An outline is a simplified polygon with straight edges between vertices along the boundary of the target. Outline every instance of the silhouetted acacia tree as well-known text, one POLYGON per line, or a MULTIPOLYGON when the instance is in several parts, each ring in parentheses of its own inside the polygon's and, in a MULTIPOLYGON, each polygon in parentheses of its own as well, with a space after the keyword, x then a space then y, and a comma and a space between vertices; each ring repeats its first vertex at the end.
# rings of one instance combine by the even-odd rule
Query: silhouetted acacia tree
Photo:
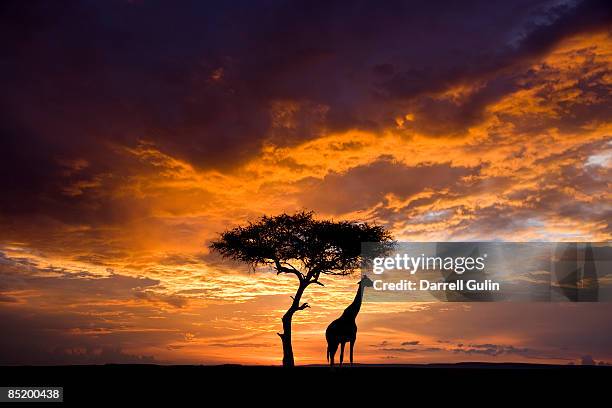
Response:
POLYGON ((292 215, 265 216, 245 226, 240 226, 222 233, 219 239, 211 244, 211 248, 225 257, 244 262, 254 268, 261 265, 268 265, 275 269, 278 274, 284 273, 293 274, 298 278, 299 284, 290 306, 282 318, 283 333, 278 333, 282 341, 283 351, 283 366, 294 367, 294 360, 291 337, 291 325, 293 316, 296 312, 309 307, 308 303, 300 303, 304 291, 312 284, 324 286, 319 280, 321 275, 347 275, 359 269, 362 263, 361 246, 362 242, 373 242, 380 243, 380 252, 386 252, 393 244, 391 236, 383 227, 369 224, 343 221, 338 222, 323 220, 314 220, 312 212, 299 212, 292 215))

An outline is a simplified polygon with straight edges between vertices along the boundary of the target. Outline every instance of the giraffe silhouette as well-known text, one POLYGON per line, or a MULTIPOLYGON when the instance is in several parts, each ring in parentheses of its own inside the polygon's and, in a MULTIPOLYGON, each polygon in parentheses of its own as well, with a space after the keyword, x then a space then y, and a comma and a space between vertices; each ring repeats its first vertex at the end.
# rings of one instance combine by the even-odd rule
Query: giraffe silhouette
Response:
POLYGON ((353 364, 353 353, 357 332, 356 318, 360 310, 363 294, 364 287, 373 287, 373 282, 365 274, 358 284, 357 292, 353 302, 348 306, 340 317, 332 322, 328 327, 326 331, 327 349, 327 358, 332 368, 334 365, 334 359, 339 345, 341 345, 340 356, 340 367, 343 363, 345 344, 349 341, 350 347, 350 363, 353 364))

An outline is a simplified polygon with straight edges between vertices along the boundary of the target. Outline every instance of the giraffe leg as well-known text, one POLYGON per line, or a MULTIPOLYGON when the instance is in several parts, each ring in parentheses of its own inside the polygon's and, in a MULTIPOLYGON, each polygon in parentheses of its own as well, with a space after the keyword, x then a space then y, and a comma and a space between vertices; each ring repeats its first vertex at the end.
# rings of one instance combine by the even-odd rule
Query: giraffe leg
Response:
POLYGON ((353 352, 354 348, 355 340, 351 340, 353 341, 350 341, 350 361, 351 367, 353 364, 353 352))
POLYGON ((344 353, 345 346, 345 342, 343 342, 341 343, 340 356, 340 367, 341 367, 343 363, 344 353))
POLYGON ((328 350, 330 363, 330 367, 332 367, 333 369, 334 363, 335 355, 338 348, 338 344, 332 344, 328 346, 328 350))

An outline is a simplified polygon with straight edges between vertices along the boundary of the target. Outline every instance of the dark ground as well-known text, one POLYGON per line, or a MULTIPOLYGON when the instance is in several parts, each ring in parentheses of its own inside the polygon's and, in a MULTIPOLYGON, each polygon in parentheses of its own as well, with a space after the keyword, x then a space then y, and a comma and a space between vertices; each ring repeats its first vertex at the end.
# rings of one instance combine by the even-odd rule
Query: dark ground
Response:
POLYGON ((285 406, 307 401, 329 401, 330 395, 342 402, 368 399, 374 401, 403 400, 407 402, 421 401, 419 405, 428 401, 439 407, 440 402, 461 403, 495 400, 501 402, 516 398, 525 403, 533 402, 537 399, 549 403, 553 399, 578 397, 583 404, 587 396, 597 394, 606 395, 612 385, 612 367, 588 366, 559 366, 545 365, 461 363, 463 364, 362 366, 346 367, 332 371, 328 367, 308 366, 286 369, 279 367, 226 365, 218 366, 101 365, 95 366, 0 367, 0 386, 64 386, 64 402, 88 407, 95 402, 156 401, 172 401, 171 406, 225 406, 220 401, 229 403, 263 401, 271 403, 278 402, 285 406), (289 399, 282 397, 289 392, 289 399))

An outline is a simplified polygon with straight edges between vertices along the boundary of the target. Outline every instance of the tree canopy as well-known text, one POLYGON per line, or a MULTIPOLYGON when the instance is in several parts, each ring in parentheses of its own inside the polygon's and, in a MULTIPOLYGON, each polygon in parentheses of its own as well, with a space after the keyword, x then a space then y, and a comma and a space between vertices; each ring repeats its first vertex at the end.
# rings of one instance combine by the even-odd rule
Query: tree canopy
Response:
POLYGON ((381 226, 345 221, 315 220, 312 212, 303 211, 292 215, 284 214, 276 216, 263 216, 258 221, 223 232, 218 240, 211 243, 211 248, 225 257, 246 263, 255 268, 260 265, 269 265, 276 269, 277 273, 293 273, 302 281, 312 277, 318 283, 319 274, 340 275, 349 274, 359 269, 362 261, 361 246, 363 242, 373 242, 381 244, 383 250, 393 242, 389 233, 381 226))

